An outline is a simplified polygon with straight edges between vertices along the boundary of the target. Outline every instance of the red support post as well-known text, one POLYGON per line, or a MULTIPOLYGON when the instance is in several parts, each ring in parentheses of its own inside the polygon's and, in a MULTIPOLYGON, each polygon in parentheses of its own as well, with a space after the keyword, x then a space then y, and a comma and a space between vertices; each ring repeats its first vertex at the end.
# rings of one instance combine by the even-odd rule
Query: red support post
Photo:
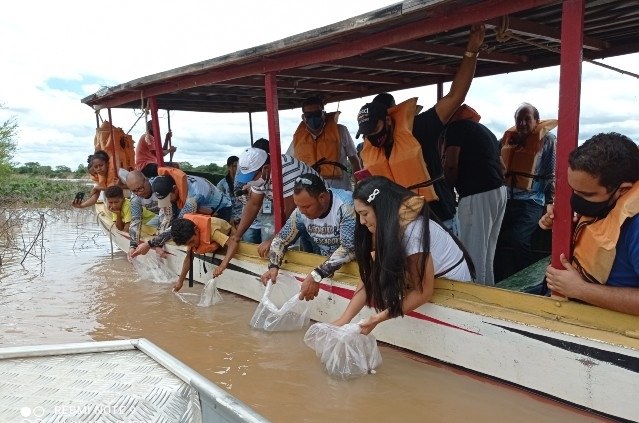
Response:
POLYGON ((158 116, 157 101, 155 96, 150 96, 149 101, 151 111, 151 115, 153 123, 153 132, 155 148, 156 156, 158 167, 164 166, 163 152, 162 145, 162 139, 160 131, 159 121, 158 116))
POLYGON ((552 238, 552 250, 551 265, 556 268, 563 268, 559 256, 563 253, 569 259, 571 255, 572 219, 572 212, 569 200, 572 192, 567 180, 568 156, 578 143, 580 107, 581 79, 585 0, 567 0, 563 2, 561 32, 561 54, 559 88, 559 116, 556 169, 556 189, 554 205, 554 218, 552 238))
POLYGON ((269 145, 270 153, 274 219, 275 233, 279 232, 285 222, 283 196, 282 166, 281 161, 281 155, 280 134, 278 104, 277 85, 276 74, 271 72, 265 73, 265 89, 267 118, 269 133, 269 145))
MULTIPOLYGON (((115 143, 116 143, 114 132, 114 128, 113 126, 112 119, 111 108, 108 108, 108 116, 110 127, 111 145, 112 151, 111 164, 113 168, 114 172, 114 177, 117 178, 118 176, 118 170, 117 163, 118 161, 115 143)), ((108 178, 107 180, 107 184, 111 182, 108 178)))

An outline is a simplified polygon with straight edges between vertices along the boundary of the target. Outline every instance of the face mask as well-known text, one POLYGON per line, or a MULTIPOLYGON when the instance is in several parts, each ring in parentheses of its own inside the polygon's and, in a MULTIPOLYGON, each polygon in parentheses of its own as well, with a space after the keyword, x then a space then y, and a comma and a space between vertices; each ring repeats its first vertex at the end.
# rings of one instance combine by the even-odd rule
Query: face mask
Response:
POLYGON ((306 119, 306 123, 309 128, 314 131, 319 131, 317 130, 321 129, 324 124, 324 120, 322 116, 315 116, 311 117, 307 117, 306 119))
POLYGON ((382 129, 378 134, 368 135, 366 138, 370 141, 373 146, 378 147, 382 147, 387 143, 389 136, 390 132, 386 125, 385 124, 384 129, 382 129))
POLYGON ((608 200, 600 202, 595 202, 589 201, 579 196, 573 192, 570 200, 571 206, 574 212, 585 217, 603 218, 613 209, 615 202, 611 203, 611 200, 618 188, 613 191, 608 200))

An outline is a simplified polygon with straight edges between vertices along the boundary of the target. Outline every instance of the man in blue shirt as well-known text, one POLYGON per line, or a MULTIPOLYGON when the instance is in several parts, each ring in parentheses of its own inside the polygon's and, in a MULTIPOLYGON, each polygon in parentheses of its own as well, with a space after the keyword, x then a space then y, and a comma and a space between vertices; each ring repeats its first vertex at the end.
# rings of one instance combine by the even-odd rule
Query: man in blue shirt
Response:
MULTIPOLYGON (((575 246, 571 263, 562 253, 560 259, 565 269, 557 269, 549 265, 546 272, 546 280, 550 289, 571 298, 604 308, 639 316, 639 148, 631 139, 616 133, 607 133, 594 136, 576 149, 569 155, 568 182, 573 191, 570 203, 579 221, 575 229, 575 246)), ((551 229, 554 217, 552 208, 540 219, 539 224, 543 229, 551 229)))

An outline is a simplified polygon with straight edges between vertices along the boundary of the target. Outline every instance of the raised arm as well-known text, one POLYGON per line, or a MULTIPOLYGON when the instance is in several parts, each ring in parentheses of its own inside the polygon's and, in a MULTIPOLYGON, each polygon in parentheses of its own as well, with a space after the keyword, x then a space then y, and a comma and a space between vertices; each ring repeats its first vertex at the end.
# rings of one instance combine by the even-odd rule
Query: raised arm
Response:
POLYGON ((450 91, 436 103, 435 108, 437 114, 442 123, 446 123, 463 103, 470 87, 474 76, 478 52, 484 38, 485 28, 483 24, 475 25, 471 27, 466 53, 463 57, 459 68, 452 82, 450 91))

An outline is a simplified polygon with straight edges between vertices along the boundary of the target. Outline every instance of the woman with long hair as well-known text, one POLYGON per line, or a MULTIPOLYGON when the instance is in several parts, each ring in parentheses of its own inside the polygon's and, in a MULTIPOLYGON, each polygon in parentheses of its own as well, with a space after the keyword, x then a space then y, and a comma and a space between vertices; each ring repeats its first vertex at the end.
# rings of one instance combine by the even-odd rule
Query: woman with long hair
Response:
POLYGON ((76 197, 72 203, 72 206, 76 208, 84 208, 92 206, 98 201, 100 193, 109 186, 114 185, 119 185, 118 178, 113 176, 113 169, 109 166, 110 162, 110 157, 105 151, 99 150, 87 157, 87 169, 91 178, 96 184, 93 188, 87 200, 82 201, 82 198, 76 197))
POLYGON ((366 304, 378 312, 360 324, 362 334, 368 334, 380 323, 391 318, 402 316, 429 301, 433 294, 435 278, 440 277, 460 281, 471 281, 474 270, 471 260, 459 240, 447 230, 429 210, 428 204, 422 197, 382 176, 372 176, 358 183, 353 193, 354 207, 359 217, 355 231, 355 249, 361 280, 352 299, 343 314, 334 324, 339 326, 349 323, 366 304))

